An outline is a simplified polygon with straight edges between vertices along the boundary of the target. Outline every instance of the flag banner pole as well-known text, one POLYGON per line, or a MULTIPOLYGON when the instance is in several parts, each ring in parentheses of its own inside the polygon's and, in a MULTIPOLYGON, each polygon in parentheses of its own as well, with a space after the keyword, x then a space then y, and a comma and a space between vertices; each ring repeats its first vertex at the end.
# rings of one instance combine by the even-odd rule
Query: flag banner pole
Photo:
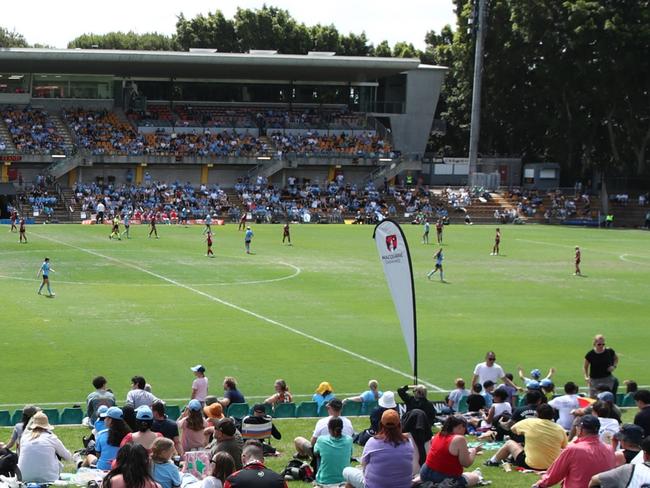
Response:
POLYGON ((412 266, 407 240, 400 226, 388 218, 375 226, 373 235, 387 282, 400 323, 413 371, 414 383, 417 384, 417 331, 416 306, 412 266))

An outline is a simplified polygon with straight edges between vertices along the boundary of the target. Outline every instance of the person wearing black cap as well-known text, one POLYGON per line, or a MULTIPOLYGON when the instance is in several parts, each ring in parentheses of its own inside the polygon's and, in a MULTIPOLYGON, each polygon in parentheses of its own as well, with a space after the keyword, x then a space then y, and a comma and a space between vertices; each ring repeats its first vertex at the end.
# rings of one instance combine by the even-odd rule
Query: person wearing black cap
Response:
POLYGON ((643 451, 643 462, 636 464, 625 464, 616 468, 594 475, 589 484, 590 488, 600 487, 605 488, 637 488, 650 485, 650 437, 646 437, 641 443, 641 447, 643 451))
POLYGON ((566 447, 537 483, 532 488, 546 488, 562 482, 564 488, 583 488, 587 486, 594 475, 612 469, 615 465, 615 458, 613 449, 600 441, 599 436, 600 422, 597 417, 588 414, 581 417, 578 429, 578 438, 566 447))
POLYGON ((294 439, 294 444, 299 455, 303 457, 310 457, 312 453, 312 449, 318 437, 322 435, 328 435, 329 431, 328 424, 330 419, 340 417, 343 422, 342 435, 354 436, 354 429, 349 419, 345 417, 341 416, 343 405, 341 400, 334 398, 327 403, 327 410, 330 415, 327 417, 319 419, 315 427, 314 431, 310 440, 300 436, 294 439))
POLYGON ((631 463, 641 450, 641 446, 644 436, 644 432, 642 428, 635 424, 623 424, 621 427, 619 432, 615 434, 614 438, 620 442, 621 449, 615 453, 617 462, 618 465, 631 463))
MULTIPOLYGON (((280 440, 282 436, 276 427, 272 423, 272 417, 266 414, 266 409, 265 404, 260 403, 253 406, 253 415, 246 416, 242 420, 242 434, 244 438, 257 438, 250 435, 246 435, 247 425, 254 425, 258 426, 266 424, 271 424, 271 434, 275 439, 280 440)), ((265 455, 273 455, 276 453, 276 449, 269 445, 263 442, 263 438, 259 438, 263 446, 265 455)))
POLYGON ((213 458, 217 452, 226 452, 231 455, 235 463, 235 467, 237 470, 242 469, 242 459, 241 459, 243 443, 241 438, 237 438, 237 432, 233 418, 225 417, 215 422, 214 433, 216 443, 211 450, 211 455, 213 458))

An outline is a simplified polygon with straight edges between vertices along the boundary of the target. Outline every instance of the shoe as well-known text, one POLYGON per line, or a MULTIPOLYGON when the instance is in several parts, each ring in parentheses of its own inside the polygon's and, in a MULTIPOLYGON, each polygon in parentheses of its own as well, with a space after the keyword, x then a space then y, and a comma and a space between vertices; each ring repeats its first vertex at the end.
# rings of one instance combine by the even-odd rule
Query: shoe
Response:
POLYGON ((484 466, 491 467, 497 467, 501 465, 502 464, 501 461, 494 461, 490 459, 487 459, 483 464, 484 466))

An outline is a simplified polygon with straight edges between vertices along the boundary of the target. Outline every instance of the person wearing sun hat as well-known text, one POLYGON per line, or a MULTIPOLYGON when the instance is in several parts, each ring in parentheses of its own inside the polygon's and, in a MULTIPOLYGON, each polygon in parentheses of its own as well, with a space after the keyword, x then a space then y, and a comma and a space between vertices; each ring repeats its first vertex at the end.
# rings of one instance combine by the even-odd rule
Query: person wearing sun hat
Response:
POLYGON ((343 476, 348 484, 356 488, 362 488, 366 486, 400 488, 410 488, 413 475, 417 465, 417 453, 409 437, 402 432, 399 414, 393 409, 384 411, 381 417, 380 422, 379 432, 366 443, 361 459, 361 469, 348 467, 343 470, 343 476))
POLYGON ((191 399, 195 399, 199 401, 205 406, 205 400, 208 394, 208 388, 209 384, 208 379, 205 375, 206 368, 200 364, 195 365, 189 369, 194 373, 195 377, 192 383, 191 399))
POLYGON ((194 449, 203 449, 207 443, 204 433, 204 429, 210 426, 204 418, 202 412, 203 408, 200 401, 193 399, 187 405, 177 423, 178 427, 181 432, 180 440, 184 452, 194 449))
POLYGON ((325 404, 336 397, 333 392, 335 391, 329 382, 323 381, 318 386, 315 391, 314 395, 312 396, 312 400, 318 404, 319 409, 325 404))
POLYGON ((58 458, 67 461, 72 461, 72 455, 54 433, 52 433, 53 427, 49 422, 47 415, 40 411, 33 415, 21 439, 18 467, 22 475, 22 481, 26 483, 53 483, 58 480, 62 466, 58 458))
POLYGON ((217 421, 224 418, 223 409, 222 405, 218 402, 215 402, 203 407, 203 412, 207 419, 217 421))

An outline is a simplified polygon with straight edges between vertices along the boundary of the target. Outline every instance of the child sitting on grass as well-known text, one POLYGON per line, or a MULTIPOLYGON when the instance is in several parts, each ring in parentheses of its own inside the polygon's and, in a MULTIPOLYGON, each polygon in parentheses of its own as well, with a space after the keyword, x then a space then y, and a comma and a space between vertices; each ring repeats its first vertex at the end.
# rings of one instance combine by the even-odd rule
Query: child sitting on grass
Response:
POLYGON ((181 477, 178 469, 171 459, 175 452, 173 440, 161 437, 155 440, 152 446, 152 477, 163 488, 178 488, 181 484, 181 477))

